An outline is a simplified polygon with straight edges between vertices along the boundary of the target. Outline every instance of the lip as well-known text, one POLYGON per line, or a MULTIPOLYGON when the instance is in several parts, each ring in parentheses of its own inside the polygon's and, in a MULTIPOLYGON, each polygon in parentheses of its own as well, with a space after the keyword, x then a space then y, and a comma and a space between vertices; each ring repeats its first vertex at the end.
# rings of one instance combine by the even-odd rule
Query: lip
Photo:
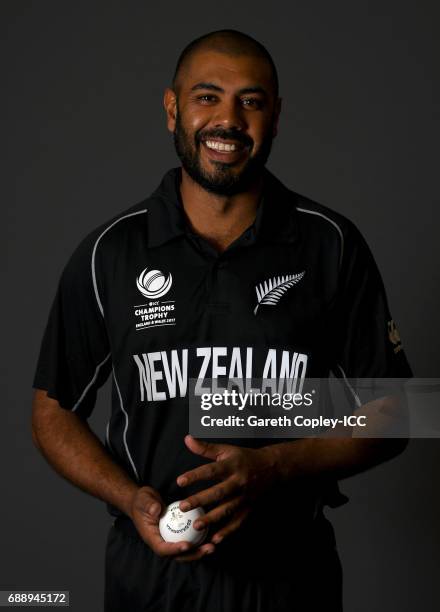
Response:
POLYGON ((240 142, 232 140, 215 138, 206 138, 201 141, 203 150, 207 155, 209 159, 216 161, 222 161, 226 163, 233 163, 238 161, 248 154, 249 147, 240 142), (220 142, 224 144, 235 144, 238 148, 234 151, 229 151, 212 149, 205 144, 207 140, 215 142, 220 142))

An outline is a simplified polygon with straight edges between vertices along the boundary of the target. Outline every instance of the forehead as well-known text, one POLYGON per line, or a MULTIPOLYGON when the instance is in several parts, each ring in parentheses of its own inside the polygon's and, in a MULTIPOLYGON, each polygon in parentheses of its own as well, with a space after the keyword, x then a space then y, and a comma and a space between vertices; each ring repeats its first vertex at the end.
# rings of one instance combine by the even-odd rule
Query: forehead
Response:
POLYGON ((184 67, 179 80, 182 90, 188 90, 198 83, 203 82, 212 83, 220 86, 225 89, 239 89, 244 87, 259 86, 270 92, 273 88, 273 76, 271 66, 265 58, 252 55, 234 55, 208 50, 198 50, 193 53, 184 67))

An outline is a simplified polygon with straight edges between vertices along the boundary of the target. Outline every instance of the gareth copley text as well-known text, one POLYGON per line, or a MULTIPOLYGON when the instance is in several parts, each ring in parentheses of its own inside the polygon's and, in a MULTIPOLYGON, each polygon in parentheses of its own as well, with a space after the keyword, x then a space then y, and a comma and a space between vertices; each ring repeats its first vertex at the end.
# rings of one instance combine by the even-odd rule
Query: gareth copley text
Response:
POLYGON ((274 417, 259 417, 256 415, 249 415, 246 417, 231 415, 224 417, 214 417, 205 414, 201 417, 200 422, 202 427, 225 428, 245 427, 256 428, 287 428, 285 429, 300 428, 312 429, 330 428, 334 429, 339 425, 346 427, 367 427, 367 417, 364 415, 346 415, 341 418, 327 418, 322 416, 309 418, 302 415, 297 415, 293 417, 285 415, 274 417))

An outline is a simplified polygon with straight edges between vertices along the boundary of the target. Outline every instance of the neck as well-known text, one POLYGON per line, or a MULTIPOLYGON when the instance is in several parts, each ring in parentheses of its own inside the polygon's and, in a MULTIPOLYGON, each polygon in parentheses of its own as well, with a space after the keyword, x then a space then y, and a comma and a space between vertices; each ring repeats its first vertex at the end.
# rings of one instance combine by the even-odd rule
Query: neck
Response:
POLYGON ((259 201, 261 196, 263 180, 260 176, 255 184, 250 187, 248 191, 230 196, 219 195, 206 191, 188 175, 182 167, 182 179, 180 187, 181 198, 186 216, 192 230, 208 241, 220 252, 224 250, 235 240, 254 222, 259 201))

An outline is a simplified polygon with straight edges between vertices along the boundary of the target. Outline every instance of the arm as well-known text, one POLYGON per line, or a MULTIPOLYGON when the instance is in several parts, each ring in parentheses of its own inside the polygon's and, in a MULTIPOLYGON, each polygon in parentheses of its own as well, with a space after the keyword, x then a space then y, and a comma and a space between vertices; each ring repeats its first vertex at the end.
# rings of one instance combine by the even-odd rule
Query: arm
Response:
POLYGON ((104 501, 112 504, 130 517, 132 500, 139 487, 131 480, 124 470, 113 461, 101 442, 85 421, 72 412, 63 409, 55 399, 50 398, 44 390, 36 389, 33 396, 32 415, 32 435, 34 443, 52 467, 63 477, 84 491, 104 501))
POLYGON ((399 454, 406 448, 409 440, 405 437, 389 437, 397 426, 399 431, 407 432, 407 417, 404 399, 396 396, 390 396, 371 401, 354 412, 354 416, 366 416, 366 427, 345 428, 340 425, 316 438, 306 438, 292 442, 275 444, 264 449, 280 480, 284 481, 297 477, 343 479, 371 468, 390 459, 399 454))
MULTIPOLYGON (((121 467, 114 462, 99 439, 85 422, 73 412, 63 409, 56 400, 48 397, 46 390, 36 389, 33 396, 32 417, 32 435, 34 443, 52 467, 63 477, 84 491, 118 508, 133 521, 142 539, 160 556, 176 555, 187 551, 190 547, 187 543, 167 543, 161 538, 158 527, 158 521, 163 505, 160 495, 150 487, 141 487, 134 482, 121 467)), ((213 548, 212 543, 198 549, 188 559, 198 558, 213 548)))

